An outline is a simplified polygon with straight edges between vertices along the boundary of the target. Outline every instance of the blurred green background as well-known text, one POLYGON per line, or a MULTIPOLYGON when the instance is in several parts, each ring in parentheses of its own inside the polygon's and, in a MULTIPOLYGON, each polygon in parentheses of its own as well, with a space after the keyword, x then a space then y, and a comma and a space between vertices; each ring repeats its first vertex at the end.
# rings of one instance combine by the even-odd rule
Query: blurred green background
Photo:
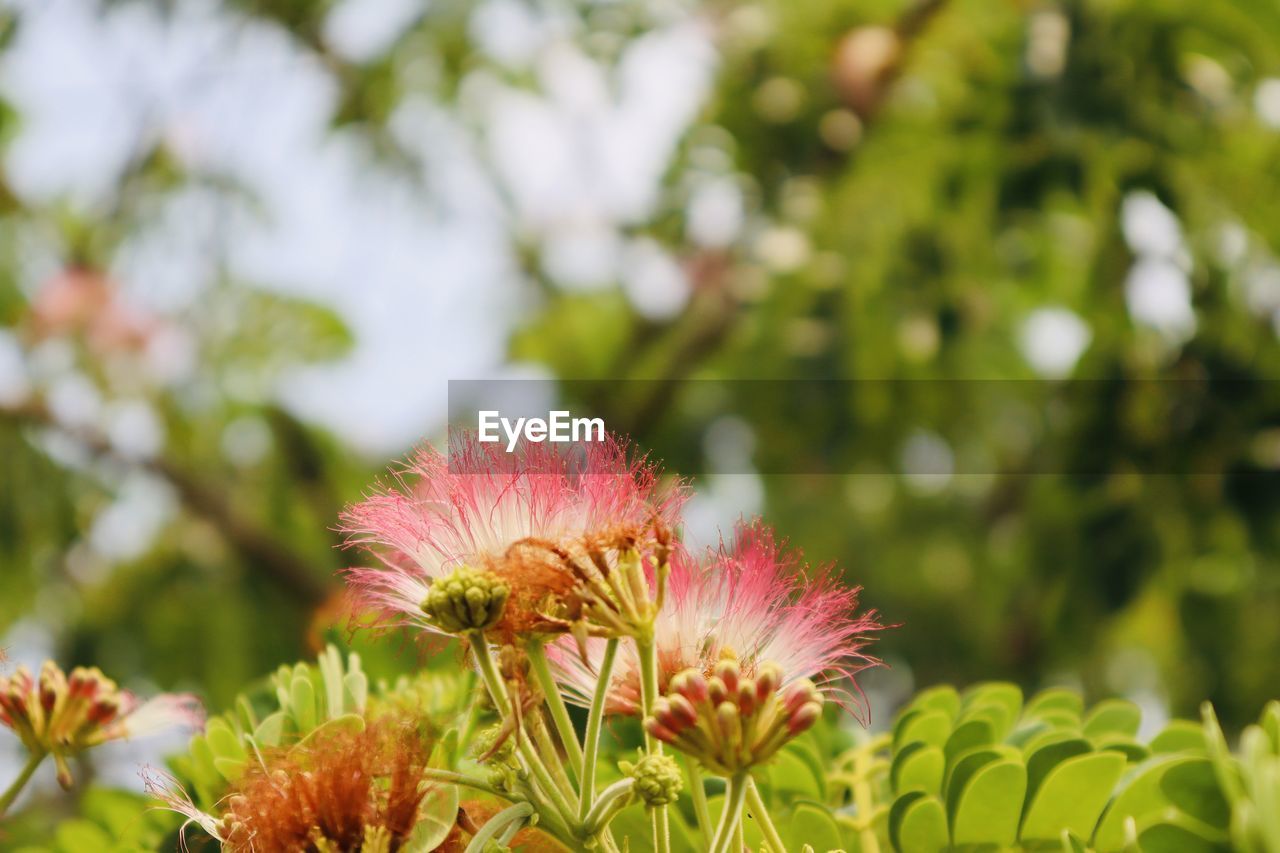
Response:
POLYGON ((878 720, 916 685, 998 678, 1130 696, 1155 713, 1191 714, 1205 697, 1237 728, 1280 692, 1280 352, 1280 8, 1268 0, 649 2, 194 0, 12 0, 3 4, 0 99, 0 643, 16 661, 95 664, 136 689, 194 689, 219 709, 249 680, 345 634, 337 571, 356 558, 335 549, 337 512, 420 437, 444 435, 447 379, 493 377, 564 378, 567 403, 589 403, 696 487, 687 536, 707 544, 741 514, 762 513, 816 562, 835 561, 895 629, 877 647, 893 667, 866 679, 878 720), (816 407, 731 379, 929 379, 915 405, 884 405, 835 383, 816 407), (1242 383, 1226 401, 1194 390, 1214 381, 1242 383), (1060 399, 1043 382, 1087 379, 1060 399))

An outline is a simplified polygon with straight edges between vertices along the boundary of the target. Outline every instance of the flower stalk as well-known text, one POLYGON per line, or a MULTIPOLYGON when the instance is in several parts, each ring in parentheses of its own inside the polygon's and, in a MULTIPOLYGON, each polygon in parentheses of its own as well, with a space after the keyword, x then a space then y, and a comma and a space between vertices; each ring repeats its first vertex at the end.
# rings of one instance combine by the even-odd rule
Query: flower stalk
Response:
POLYGON ((709 849, 709 853, 725 853, 730 849, 733 838, 740 824, 746 791, 748 775, 744 769, 735 773, 727 779, 724 808, 717 830, 709 849))
POLYGON ((490 841, 498 841, 504 832, 514 826, 516 828, 535 811, 529 803, 517 803, 497 813, 475 834, 463 853, 483 853, 490 841))
POLYGON ((746 795, 747 799, 746 806, 759 825, 767 843, 773 853, 786 853, 786 848, 761 796, 753 778, 748 777, 746 785, 747 789, 746 795))
POLYGON ((527 644, 526 650, 531 669, 543 694, 561 742, 564 746, 568 759, 569 768, 576 780, 582 781, 584 755, 561 692, 556 683, 549 664, 542 638, 537 637, 527 644))
POLYGON ((584 751, 578 814, 580 819, 585 820, 591 808, 594 796, 596 767, 597 767, 600 736, 603 718, 619 644, 617 638, 611 638, 607 642, 598 674, 597 686, 589 712, 584 741, 584 751))
POLYGON ((25 787, 46 756, 45 751, 32 751, 17 778, 0 796, 0 818, 3 817, 25 787))

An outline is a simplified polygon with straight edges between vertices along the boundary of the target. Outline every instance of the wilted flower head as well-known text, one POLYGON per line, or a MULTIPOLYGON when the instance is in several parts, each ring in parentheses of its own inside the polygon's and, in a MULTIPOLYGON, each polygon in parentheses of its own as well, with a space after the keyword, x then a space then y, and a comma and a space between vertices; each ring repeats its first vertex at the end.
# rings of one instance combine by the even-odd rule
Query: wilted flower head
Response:
POLYGON ((292 749, 266 753, 264 761, 245 774, 225 800, 226 809, 216 829, 226 851, 340 850, 367 853, 403 850, 419 822, 421 805, 431 789, 425 777, 431 749, 411 723, 388 718, 358 731, 344 728, 292 749))
MULTIPOLYGON (((655 627, 660 689, 664 691, 673 675, 690 668, 708 675, 726 652, 736 658, 745 674, 752 678, 767 660, 779 666, 787 683, 811 678, 819 689, 860 716, 862 707, 852 676, 878 661, 863 651, 872 633, 882 628, 874 612, 857 613, 859 589, 842 585, 828 569, 810 571, 796 552, 785 550, 768 527, 758 521, 738 526, 734 544, 710 552, 701 564, 680 549, 673 553, 667 600, 655 627)), ((573 644, 561 640, 551 648, 559 677, 570 698, 589 705, 604 644, 593 641, 584 663, 573 644)), ((618 655, 608 709, 612 713, 639 713, 639 662, 631 650, 623 646, 618 655)))
POLYGON ((11 677, 0 677, 0 723, 14 730, 29 751, 35 754, 52 753, 57 764, 59 782, 66 788, 73 782, 66 758, 104 742, 154 733, 173 726, 199 727, 203 721, 198 701, 187 695, 165 694, 143 702, 130 693, 121 690, 97 668, 75 668, 67 676, 53 661, 46 661, 37 680, 25 667, 19 667, 11 677))
POLYGON ((364 547, 382 563, 382 568, 352 569, 347 577, 359 604, 381 615, 385 624, 407 624, 438 632, 439 626, 421 609, 431 583, 464 566, 489 573, 509 590, 499 629, 509 633, 549 628, 547 601, 560 601, 581 583, 564 564, 565 557, 582 553, 585 543, 625 541, 654 526, 670 529, 682 499, 679 489, 661 489, 654 466, 629 457, 624 446, 612 439, 575 445, 573 454, 553 445, 526 442, 509 454, 501 444, 480 442, 474 433, 456 433, 447 456, 425 445, 395 475, 394 483, 347 509, 342 518, 348 544, 364 547))

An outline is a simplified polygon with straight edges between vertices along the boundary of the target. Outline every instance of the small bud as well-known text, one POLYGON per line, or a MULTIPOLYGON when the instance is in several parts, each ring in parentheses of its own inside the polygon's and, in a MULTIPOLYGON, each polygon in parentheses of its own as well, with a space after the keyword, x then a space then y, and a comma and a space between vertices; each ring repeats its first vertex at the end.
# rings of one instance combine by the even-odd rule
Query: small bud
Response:
POLYGON ((673 716, 680 721, 686 726, 691 726, 697 722, 697 714, 696 710, 690 701, 680 694, 673 694, 668 699, 670 710, 673 716))
POLYGON ((726 701, 719 704, 716 709, 716 718, 718 727, 725 742, 736 747, 742 741, 741 716, 737 708, 733 703, 726 701))
POLYGON ((743 679, 738 686, 738 705, 743 715, 748 716, 752 715, 755 711, 757 706, 756 699, 756 686, 753 680, 749 679, 743 679))
POLYGON ((775 663, 767 662, 760 667, 755 680, 757 691, 757 699, 763 703, 771 694, 777 690, 781 683, 782 672, 780 667, 775 663))
POLYGON ((707 681, 707 694, 711 703, 716 706, 728 700, 730 695, 724 682, 718 676, 714 676, 707 681))
POLYGON ((690 725, 683 717, 674 713, 672 704, 669 699, 663 697, 655 700, 652 716, 666 728, 674 733, 678 733, 690 725))
POLYGON ((683 696, 691 703, 696 706, 708 698, 708 684, 703 674, 695 669, 690 669, 677 674, 671 681, 671 689, 683 696))
POLYGON ((801 733, 814 725, 820 717, 822 712, 822 705, 817 702, 809 702, 800 707, 795 713, 791 714, 788 720, 788 732, 793 735, 801 733))
POLYGON ((714 674, 724 685, 727 692, 731 695, 737 693, 740 674, 740 670, 736 659, 726 659, 719 660, 714 669, 714 674))
POLYGON ((799 708, 808 702, 817 700, 820 695, 812 681, 808 679, 801 679, 788 686, 783 693, 783 704, 788 715, 794 714, 799 708))
POLYGON ((664 742, 674 744, 677 739, 677 734, 653 717, 647 717, 644 722, 644 729, 653 737, 664 742))
POLYGON ((436 580, 431 586, 426 599, 422 603, 422 608, 430 620, 443 630, 453 633, 490 629, 500 620, 509 594, 509 588, 493 575, 463 566, 446 577, 436 580))
POLYGON ((668 805, 676 801, 683 786, 682 776, 676 762, 668 755, 650 754, 641 758, 630 773, 635 782, 635 794, 649 807, 668 805))

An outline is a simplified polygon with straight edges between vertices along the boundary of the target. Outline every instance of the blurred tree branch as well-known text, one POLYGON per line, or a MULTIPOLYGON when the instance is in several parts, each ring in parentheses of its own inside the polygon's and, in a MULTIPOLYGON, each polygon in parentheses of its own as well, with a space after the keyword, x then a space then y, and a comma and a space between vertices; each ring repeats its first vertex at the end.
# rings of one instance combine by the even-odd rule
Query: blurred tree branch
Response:
POLYGON ((218 530, 230 546, 245 559, 262 570, 283 589, 311 608, 328 599, 327 584, 314 572, 309 563, 285 544, 237 510, 231 501, 220 490, 181 466, 165 458, 124 458, 106 437, 93 430, 72 428, 60 423, 43 403, 36 401, 13 407, 0 407, 0 417, 15 423, 54 430, 70 437, 96 456, 105 456, 156 475, 170 484, 187 510, 209 522, 218 530))

